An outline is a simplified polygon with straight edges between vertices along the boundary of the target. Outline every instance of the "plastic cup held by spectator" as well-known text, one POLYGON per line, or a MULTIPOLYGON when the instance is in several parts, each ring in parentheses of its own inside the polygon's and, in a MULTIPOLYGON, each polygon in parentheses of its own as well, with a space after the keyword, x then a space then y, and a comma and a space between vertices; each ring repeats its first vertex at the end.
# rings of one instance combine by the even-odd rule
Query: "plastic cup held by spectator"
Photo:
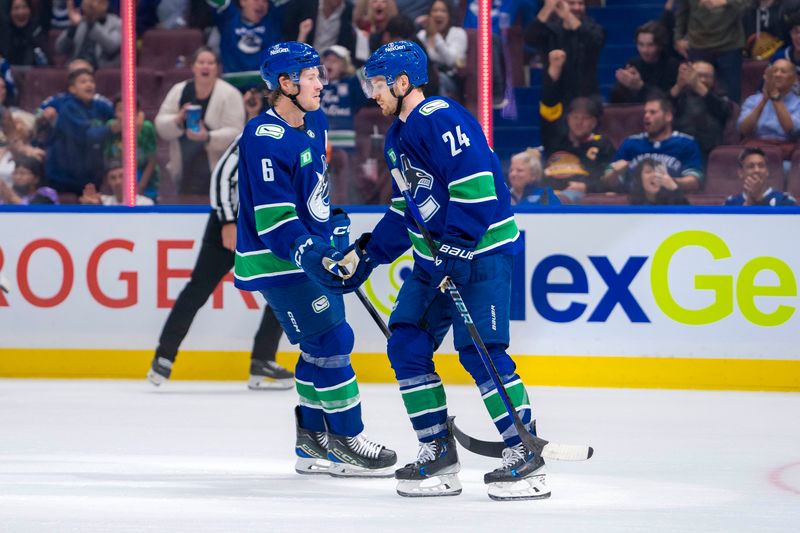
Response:
POLYGON ((186 110, 186 128, 194 132, 200 132, 200 123, 202 111, 202 106, 198 105, 189 105, 186 110))

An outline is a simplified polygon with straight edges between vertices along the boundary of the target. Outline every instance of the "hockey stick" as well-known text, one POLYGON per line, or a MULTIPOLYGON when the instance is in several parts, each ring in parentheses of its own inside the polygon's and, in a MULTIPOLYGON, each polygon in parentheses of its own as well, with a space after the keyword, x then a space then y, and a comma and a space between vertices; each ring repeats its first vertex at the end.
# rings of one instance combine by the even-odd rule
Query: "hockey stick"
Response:
MULTIPOLYGON (((355 292, 359 300, 387 339, 390 337, 391 333, 383 319, 372 303, 368 299, 360 286, 355 292)), ((344 231, 334 234, 334 243, 339 252, 345 251, 339 248, 346 248, 349 244, 349 222, 344 231)), ((345 264, 337 263, 334 265, 345 275, 351 274, 345 264)))
MULTIPOLYGON (((511 401, 497 370, 460 294, 454 283, 446 277, 446 289, 454 303, 491 378, 520 438, 527 447, 537 454, 549 459, 566 460, 585 460, 590 458, 594 450, 588 446, 555 444, 532 434, 525 427, 511 401)), ((414 221, 421 233, 435 262, 438 249, 427 228, 418 207, 410 193, 409 186, 405 177, 399 169, 393 168, 391 172, 393 178, 404 198, 414 221)), ((471 441, 478 443, 484 442, 470 438, 458 441, 469 450, 471 441)), ((459 430, 455 435, 467 435, 459 430)))

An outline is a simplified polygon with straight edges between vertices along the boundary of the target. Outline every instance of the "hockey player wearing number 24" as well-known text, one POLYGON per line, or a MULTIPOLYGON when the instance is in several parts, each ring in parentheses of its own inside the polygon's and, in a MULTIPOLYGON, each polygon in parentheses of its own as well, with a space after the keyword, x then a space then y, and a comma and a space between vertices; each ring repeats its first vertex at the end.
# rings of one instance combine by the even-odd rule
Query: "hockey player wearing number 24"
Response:
MULTIPOLYGON (((239 171, 240 203, 234 271, 236 288, 252 291, 260 291, 274 311, 291 343, 299 344, 301 352, 295 371, 299 405, 295 408, 297 422, 296 471, 302 474, 328 474, 345 477, 391 477, 396 453, 364 437, 358 384, 349 359, 354 342, 353 331, 345 319, 343 297, 326 289, 316 279, 333 275, 323 267, 323 258, 333 262, 343 257, 331 244, 333 232, 330 210, 326 159, 327 121, 320 107, 320 94, 326 81, 326 74, 318 53, 306 43, 283 42, 266 49, 261 75, 271 93, 268 97, 270 108, 247 123, 239 144, 239 171)), ((333 215, 341 221, 347 215, 333 215)))
POLYGON ((475 380, 489 414, 505 443, 502 466, 484 476, 490 498, 502 500, 548 498, 544 460, 523 444, 452 300, 440 290, 448 278, 456 285, 522 422, 531 429, 531 410, 527 393, 506 350, 509 342, 510 288, 513 257, 519 249, 519 233, 510 205, 510 198, 497 157, 489 147, 479 124, 462 106, 446 98, 424 96, 423 89, 427 81, 427 57, 418 45, 405 40, 380 47, 368 60, 362 71, 362 85, 367 96, 376 100, 385 115, 397 115, 385 138, 385 158, 390 169, 401 172, 410 187, 410 194, 439 250, 435 262, 395 182, 391 207, 370 234, 363 234, 344 258, 354 275, 331 286, 331 290, 348 293, 364 281, 376 265, 390 263, 413 245, 415 262, 412 275, 404 281, 388 324, 392 331, 387 350, 408 414, 419 441, 417 460, 396 471, 397 491, 401 496, 443 496, 461 493, 456 445, 448 423, 445 392, 433 362, 433 354, 452 324, 460 362, 475 380))

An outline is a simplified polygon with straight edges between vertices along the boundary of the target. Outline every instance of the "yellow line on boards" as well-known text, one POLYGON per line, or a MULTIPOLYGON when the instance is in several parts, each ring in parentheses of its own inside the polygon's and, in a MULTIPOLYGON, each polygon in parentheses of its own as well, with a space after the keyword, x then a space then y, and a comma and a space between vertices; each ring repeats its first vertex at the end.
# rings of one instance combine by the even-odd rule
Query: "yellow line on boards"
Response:
MULTIPOLYGON (((557 386, 726 390, 800 391, 800 360, 718 359, 642 357, 570 356, 514 356, 518 372, 528 386, 557 386)), ((149 350, 45 349, 7 349, 0 349, 0 377, 17 378, 94 378, 143 379, 154 354, 149 350)), ((180 353, 174 368, 172 378, 187 380, 247 380, 249 365, 249 352, 186 351, 180 353)), ((360 382, 394 383, 394 376, 385 353, 354 353, 351 358, 360 382)), ((437 371, 446 383, 461 384, 473 383, 472 378, 463 370, 455 354, 436 354, 437 371)), ((296 362, 297 352, 279 352, 277 358, 279 363, 291 369, 296 362)))

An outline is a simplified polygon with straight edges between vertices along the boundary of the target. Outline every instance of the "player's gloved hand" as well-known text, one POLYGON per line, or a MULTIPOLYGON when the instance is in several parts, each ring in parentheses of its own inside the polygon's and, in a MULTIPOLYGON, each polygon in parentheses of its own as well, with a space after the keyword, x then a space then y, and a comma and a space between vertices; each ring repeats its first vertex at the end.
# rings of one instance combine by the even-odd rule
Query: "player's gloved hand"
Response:
POLYGON ((445 290, 443 285, 445 277, 449 277, 452 282, 458 287, 468 284, 471 272, 471 260, 473 259, 475 243, 464 239, 453 238, 449 238, 440 244, 436 259, 434 263, 434 268, 431 274, 430 286, 445 290))
POLYGON ((351 222, 347 213, 342 208, 336 208, 332 210, 330 221, 333 237, 333 243, 335 248, 340 251, 347 249, 350 244, 350 230, 351 222))
POLYGON ((328 289, 335 293, 341 294, 353 292, 365 282, 377 264, 366 250, 367 246, 371 237, 371 233, 365 233, 344 252, 344 258, 340 263, 348 273, 342 272, 342 279, 337 283, 329 285, 325 285, 328 289))
POLYGON ((292 247, 292 252, 295 263, 312 279, 324 286, 337 282, 341 282, 341 277, 332 272, 333 265, 343 259, 343 255, 331 246, 327 240, 317 235, 305 235, 296 239, 292 247))

